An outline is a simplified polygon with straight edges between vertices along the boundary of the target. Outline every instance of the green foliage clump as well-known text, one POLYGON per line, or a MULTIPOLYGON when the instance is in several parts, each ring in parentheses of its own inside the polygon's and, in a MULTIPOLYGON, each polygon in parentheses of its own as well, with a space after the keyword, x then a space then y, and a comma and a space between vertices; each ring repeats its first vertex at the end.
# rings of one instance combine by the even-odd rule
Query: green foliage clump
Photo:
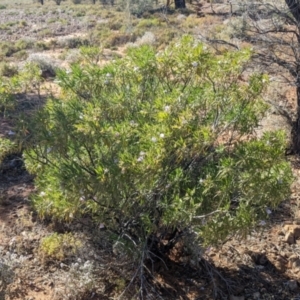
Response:
POLYGON ((4 158, 8 155, 12 153, 16 150, 15 143, 8 139, 4 138, 0 138, 0 164, 4 158))
POLYGON ((21 50, 32 49, 34 46, 34 41, 30 39, 22 39, 18 40, 15 44, 15 46, 19 52, 21 50))
POLYGON ((18 73, 18 69, 17 66, 11 64, 5 63, 7 62, 4 62, 0 63, 0 76, 12 77, 13 76, 17 74, 18 73))
POLYGON ((155 19, 143 19, 138 23, 137 27, 140 28, 147 28, 156 27, 160 25, 160 21, 158 19, 154 18, 155 19))
POLYGON ((75 236, 70 233, 60 234, 54 233, 46 237, 41 240, 39 249, 43 259, 47 260, 52 259, 61 261, 72 255, 75 255, 82 245, 82 244, 75 236))
POLYGON ((40 217, 49 217, 71 221, 75 216, 88 215, 129 239, 135 246, 151 237, 155 238, 166 228, 189 228, 198 233, 203 243, 217 243, 232 233, 245 233, 259 221, 266 217, 266 207, 273 208, 289 195, 292 175, 289 163, 285 159, 286 138, 283 132, 266 132, 261 139, 255 135, 255 130, 268 107, 261 98, 268 79, 264 74, 252 74, 246 83, 239 80, 244 67, 252 55, 249 49, 217 55, 193 38, 186 36, 158 54, 150 45, 129 49, 126 57, 102 66, 86 61, 80 65, 75 63, 69 71, 59 71, 57 80, 62 91, 59 99, 51 99, 28 124, 28 129, 32 134, 32 148, 25 153, 26 165, 29 171, 36 174, 36 184, 39 191, 32 200, 40 217))
POLYGON ((16 50, 13 43, 9 42, 1 42, 0 45, 0 56, 8 57, 12 55, 16 52, 16 50))
POLYGON ((38 65, 31 63, 27 63, 21 70, 7 69, 4 64, 2 71, 2 77, 0 77, 0 110, 5 113, 14 109, 16 104, 15 97, 16 94, 25 93, 29 91, 40 93, 40 85, 43 80, 41 76, 42 73, 38 65), (6 77, 10 75, 12 77, 6 77))

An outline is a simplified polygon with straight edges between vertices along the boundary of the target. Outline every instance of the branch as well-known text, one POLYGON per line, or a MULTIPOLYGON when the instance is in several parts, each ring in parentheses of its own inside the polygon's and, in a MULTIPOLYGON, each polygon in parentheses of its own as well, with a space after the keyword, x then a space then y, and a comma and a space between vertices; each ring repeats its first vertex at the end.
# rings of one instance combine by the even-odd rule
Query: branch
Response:
POLYGON ((287 5, 295 20, 299 25, 300 22, 300 4, 298 0, 285 0, 285 2, 287 5))
POLYGON ((199 216, 194 216, 193 219, 202 219, 214 214, 219 212, 223 212, 221 210, 217 210, 212 212, 211 212, 207 214, 199 216))

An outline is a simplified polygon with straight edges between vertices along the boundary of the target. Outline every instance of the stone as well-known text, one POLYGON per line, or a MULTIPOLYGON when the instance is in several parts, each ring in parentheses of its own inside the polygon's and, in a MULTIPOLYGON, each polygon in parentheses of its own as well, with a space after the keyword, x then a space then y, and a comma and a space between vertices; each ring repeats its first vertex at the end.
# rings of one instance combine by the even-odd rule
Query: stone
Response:
POLYGON ((289 243, 290 244, 294 244, 296 239, 300 238, 300 225, 298 224, 287 224, 283 227, 283 231, 285 232, 285 241, 289 243))
POLYGON ((293 269, 299 269, 300 267, 300 259, 298 255, 293 255, 289 257, 288 262, 288 268, 293 269))
POLYGON ((300 236, 300 226, 298 225, 299 226, 295 226, 294 229, 294 235, 295 239, 299 238, 300 236))
POLYGON ((268 260, 272 263, 279 272, 285 272, 287 267, 288 261, 287 259, 277 253, 269 253, 267 256, 268 260))
POLYGON ((260 293, 259 292, 255 292, 254 294, 253 292, 253 299, 258 300, 260 300, 260 293))
POLYGON ((295 242, 295 240, 293 232, 287 232, 285 235, 285 239, 284 237, 285 242, 289 243, 290 244, 294 244, 295 242))

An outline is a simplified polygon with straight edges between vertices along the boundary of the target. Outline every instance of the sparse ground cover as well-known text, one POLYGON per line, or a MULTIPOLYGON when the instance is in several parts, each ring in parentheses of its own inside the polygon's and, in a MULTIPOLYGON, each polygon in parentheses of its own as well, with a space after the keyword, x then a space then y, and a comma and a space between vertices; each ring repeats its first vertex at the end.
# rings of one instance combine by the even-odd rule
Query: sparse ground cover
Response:
MULTIPOLYGON (((33 117, 36 111, 45 105, 48 99, 60 95, 61 91, 55 78, 57 71, 62 67, 69 71, 72 63, 79 62, 84 65, 89 63, 104 66, 126 54, 127 48, 145 45, 150 45, 161 51, 175 39, 186 33, 194 34, 202 40, 224 40, 242 48, 251 44, 236 38, 236 29, 242 20, 225 12, 231 8, 223 3, 214 4, 214 15, 209 4, 203 7, 204 16, 200 18, 191 10, 167 13, 163 10, 130 16, 124 7, 117 2, 114 7, 85 4, 75 5, 70 2, 62 2, 60 6, 49 0, 44 6, 28 1, 18 2, 4 1, 0 10, 1 99, 0 134, 0 159, 4 158, 0 170, 0 299, 92 299, 137 299, 141 280, 145 279, 146 294, 143 299, 228 299, 232 300, 255 299, 299 299, 300 254, 299 214, 299 162, 296 156, 290 159, 296 179, 292 187, 292 196, 280 204, 279 208, 269 209, 270 224, 266 225, 263 219, 251 235, 242 239, 231 237, 221 247, 206 247, 199 261, 194 261, 190 254, 183 246, 185 242, 178 236, 165 259, 145 266, 145 270, 153 268, 147 275, 133 276, 136 271, 135 261, 128 259, 122 247, 101 222, 95 227, 88 216, 82 215, 67 223, 53 220, 47 215, 41 220, 32 206, 32 196, 38 192, 32 176, 25 169, 21 150, 30 142, 25 138, 31 136, 27 126, 22 125, 22 120, 33 117)), ((280 89, 272 81, 266 97, 291 113, 295 108, 295 98, 293 88, 283 84, 280 89)), ((268 111, 257 134, 267 130, 285 128, 287 133, 291 130, 285 119, 274 109, 268 111)), ((228 48, 227 44, 215 43, 215 53, 224 53, 228 48)))

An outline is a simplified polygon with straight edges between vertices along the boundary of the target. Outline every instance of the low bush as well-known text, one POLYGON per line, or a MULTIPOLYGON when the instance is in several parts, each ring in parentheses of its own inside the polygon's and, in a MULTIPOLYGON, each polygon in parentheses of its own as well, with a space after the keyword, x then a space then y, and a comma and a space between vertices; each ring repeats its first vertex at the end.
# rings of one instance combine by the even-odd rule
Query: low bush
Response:
POLYGON ((40 96, 40 85, 43 80, 41 76, 42 74, 40 67, 32 63, 28 63, 21 67, 19 71, 14 69, 10 66, 8 70, 4 63, 4 72, 9 72, 5 75, 11 75, 9 76, 4 76, 0 77, 0 111, 4 113, 4 116, 8 112, 15 109, 16 105, 15 95, 31 91, 36 93, 40 96))
POLYGON ((55 260, 62 261, 71 256, 76 254, 79 249, 82 245, 80 241, 76 237, 70 233, 60 234, 55 233, 43 238, 40 243, 40 253, 42 257, 45 261, 50 260, 55 260))
POLYGON ((0 63, 0 76, 12 77, 13 76, 17 74, 18 73, 18 69, 17 66, 3 62, 4 63, 0 63))
POLYGON ((83 38, 77 37, 61 37, 57 39, 57 46, 63 48, 71 49, 78 48, 82 46, 86 46, 89 44, 88 40, 83 38))
POLYGON ((262 74, 252 74, 246 83, 238 80, 252 54, 249 49, 216 55, 192 37, 186 36, 158 54, 150 45, 129 49, 126 57, 114 61, 101 67, 94 63, 76 64, 68 71, 59 71, 57 79, 62 91, 59 99, 52 99, 33 117, 28 121, 27 128, 32 137, 25 155, 27 169, 36 175, 35 181, 38 191, 33 198, 33 204, 39 216, 69 221, 79 216, 89 216, 99 224, 103 224, 115 234, 122 253, 131 254, 141 262, 149 258, 162 255, 172 247, 172 242, 177 233, 189 232, 197 236, 201 245, 216 244, 223 241, 230 234, 245 234, 261 220, 267 218, 267 208, 273 208, 289 195, 292 175, 289 163, 285 159, 286 138, 283 132, 267 132, 260 138, 255 135, 255 130, 268 107, 261 98, 269 78, 262 74))
POLYGON ((16 151, 16 148, 15 143, 8 139, 4 138, 0 138, 0 164, 4 158, 8 155, 16 151))
POLYGON ((42 77, 54 77, 56 73, 56 70, 58 67, 57 63, 54 60, 47 56, 43 54, 35 53, 31 53, 28 57, 26 62, 33 63, 38 66, 41 71, 42 77))
POLYGON ((147 28, 156 27, 160 25, 160 21, 157 19, 142 19, 137 25, 138 28, 147 28))
POLYGON ((0 45, 0 55, 2 55, 8 57, 14 54, 16 51, 14 44, 11 42, 1 42, 0 45))
POLYGON ((19 60, 26 60, 28 57, 28 52, 25 50, 21 50, 17 52, 14 54, 14 57, 19 60))

